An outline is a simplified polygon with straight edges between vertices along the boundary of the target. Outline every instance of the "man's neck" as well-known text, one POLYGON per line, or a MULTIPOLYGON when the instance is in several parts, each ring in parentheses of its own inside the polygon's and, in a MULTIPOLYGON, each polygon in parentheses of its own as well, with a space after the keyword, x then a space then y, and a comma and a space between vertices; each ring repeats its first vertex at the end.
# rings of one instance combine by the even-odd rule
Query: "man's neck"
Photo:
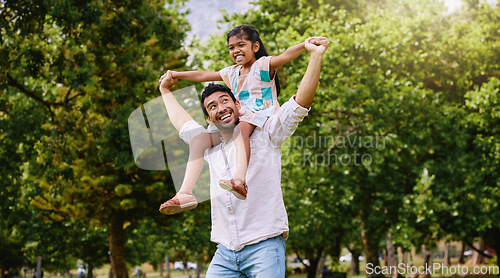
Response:
POLYGON ((230 129, 226 130, 219 129, 219 131, 224 142, 227 143, 232 139, 233 139, 233 135, 234 129, 228 130, 230 129))

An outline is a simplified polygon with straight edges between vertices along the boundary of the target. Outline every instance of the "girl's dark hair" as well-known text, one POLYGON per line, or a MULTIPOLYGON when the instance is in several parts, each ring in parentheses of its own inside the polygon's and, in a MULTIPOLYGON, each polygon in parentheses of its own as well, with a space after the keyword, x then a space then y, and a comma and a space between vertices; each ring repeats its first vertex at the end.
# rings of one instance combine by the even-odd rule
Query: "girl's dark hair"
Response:
MULTIPOLYGON (((254 26, 250 25, 241 25, 234 28, 227 33, 227 40, 228 42, 230 37, 237 36, 235 37, 246 39, 252 42, 252 44, 259 41, 260 48, 255 54, 256 60, 264 56, 269 56, 268 52, 263 43, 258 32, 254 26)), ((277 72, 277 68, 274 76, 275 80, 277 95, 281 94, 280 93, 280 86, 278 77, 277 72)), ((272 78, 274 77, 269 77, 272 78)))

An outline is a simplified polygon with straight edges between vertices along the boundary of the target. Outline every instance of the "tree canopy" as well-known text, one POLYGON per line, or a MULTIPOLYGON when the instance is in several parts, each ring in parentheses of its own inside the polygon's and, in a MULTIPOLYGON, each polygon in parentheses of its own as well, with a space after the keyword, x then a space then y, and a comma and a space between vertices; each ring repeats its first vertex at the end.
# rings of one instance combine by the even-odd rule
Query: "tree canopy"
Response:
MULTIPOLYGON (((254 24, 271 55, 277 55, 310 36, 326 36, 331 44, 325 55, 318 91, 310 112, 283 148, 282 186, 291 230, 286 251, 309 261, 308 276, 313 277, 324 256, 339 257, 342 246, 360 248, 368 263, 379 265, 378 253, 390 233, 394 243, 405 248, 425 246, 431 248, 442 238, 471 242, 480 238, 500 253, 500 181, 499 100, 500 80, 500 7, 481 1, 463 1, 461 9, 450 11, 439 1, 387 0, 383 1, 291 0, 256 0, 247 12, 223 15, 229 29, 241 24, 254 24)), ((102 265, 109 255, 115 277, 127 277, 127 263, 137 264, 147 261, 157 265, 166 254, 177 255, 182 261, 195 254, 209 259, 215 245, 209 243, 209 202, 194 210, 170 217, 159 215, 157 206, 175 193, 169 171, 144 171, 135 165, 127 127, 127 117, 141 105, 158 96, 156 81, 166 69, 215 71, 232 64, 227 49, 225 34, 213 35, 209 40, 184 46, 185 34, 190 29, 178 1, 5 1, 1 2, 0 31, 0 155, 2 162, 0 173, 0 245, 2 270, 24 266, 34 267, 37 256, 45 256, 44 267, 56 270, 69 269, 78 258, 94 266, 102 265), (89 253, 81 244, 91 244, 97 252, 89 253)), ((278 70, 282 89, 280 103, 289 99, 296 91, 308 63, 307 52, 278 70)), ((178 88, 193 84, 181 81, 178 88)))

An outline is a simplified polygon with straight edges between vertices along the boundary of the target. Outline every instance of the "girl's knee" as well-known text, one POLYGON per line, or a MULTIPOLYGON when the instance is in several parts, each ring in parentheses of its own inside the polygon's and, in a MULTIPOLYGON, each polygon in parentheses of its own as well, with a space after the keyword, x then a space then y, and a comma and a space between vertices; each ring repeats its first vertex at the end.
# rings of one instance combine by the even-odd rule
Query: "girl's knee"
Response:
POLYGON ((190 148, 199 147, 210 147, 210 134, 208 133, 202 133, 192 138, 192 139, 189 143, 190 148))
POLYGON ((242 135, 247 137, 251 135, 256 126, 247 122, 240 122, 238 125, 237 131, 235 128, 235 132, 239 133, 237 134, 241 133, 242 135))

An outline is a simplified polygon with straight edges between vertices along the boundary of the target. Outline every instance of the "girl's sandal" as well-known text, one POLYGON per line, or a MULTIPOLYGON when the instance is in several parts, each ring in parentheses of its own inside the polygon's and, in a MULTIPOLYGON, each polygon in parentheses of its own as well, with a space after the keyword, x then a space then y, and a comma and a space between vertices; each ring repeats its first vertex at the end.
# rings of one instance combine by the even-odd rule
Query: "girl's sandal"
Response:
POLYGON ((247 194, 248 188, 245 182, 239 179, 232 179, 230 180, 220 180, 219 184, 221 188, 230 192, 234 194, 238 199, 245 200, 247 196, 247 194))
POLYGON ((169 200, 165 202, 160 206, 159 211, 164 214, 170 215, 178 213, 183 211, 192 209, 196 207, 198 203, 195 197, 192 193, 177 193, 174 197, 169 200))

